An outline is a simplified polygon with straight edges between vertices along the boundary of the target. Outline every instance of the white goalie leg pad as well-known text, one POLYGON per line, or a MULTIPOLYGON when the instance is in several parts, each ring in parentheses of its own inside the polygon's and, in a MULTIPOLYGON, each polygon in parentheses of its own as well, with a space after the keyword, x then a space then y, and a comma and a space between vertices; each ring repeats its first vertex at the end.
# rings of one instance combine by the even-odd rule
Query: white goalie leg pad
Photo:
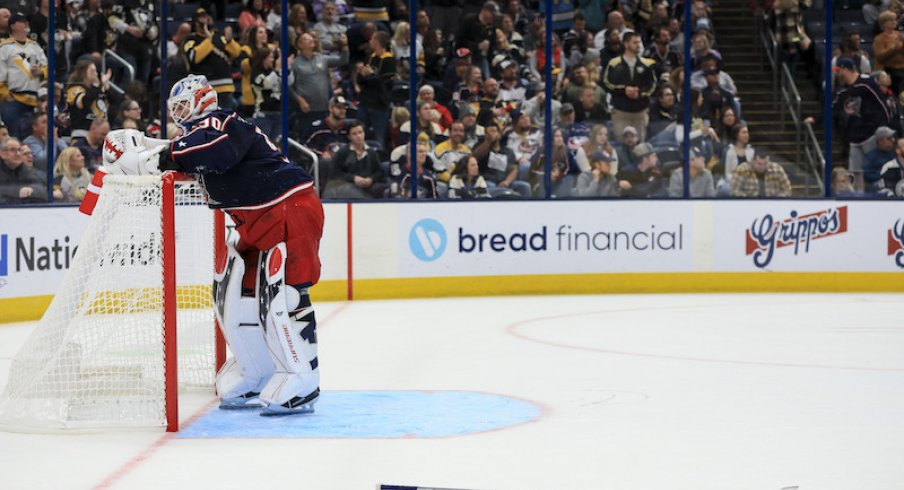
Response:
POLYGON ((264 333, 258 321, 256 298, 241 297, 241 285, 245 267, 241 257, 230 243, 227 247, 227 258, 224 270, 216 273, 214 279, 214 293, 216 314, 222 332, 233 355, 220 370, 217 375, 216 386, 222 408, 239 408, 245 406, 260 406, 257 396, 274 372, 274 366, 264 339, 264 333))
POLYGON ((319 394, 319 372, 317 355, 316 320, 306 290, 300 291, 293 287, 285 284, 286 247, 283 242, 262 254, 258 274, 258 288, 261 324, 265 327, 265 337, 276 368, 275 372, 260 394, 260 401, 264 408, 262 415, 276 415, 311 412, 319 394))

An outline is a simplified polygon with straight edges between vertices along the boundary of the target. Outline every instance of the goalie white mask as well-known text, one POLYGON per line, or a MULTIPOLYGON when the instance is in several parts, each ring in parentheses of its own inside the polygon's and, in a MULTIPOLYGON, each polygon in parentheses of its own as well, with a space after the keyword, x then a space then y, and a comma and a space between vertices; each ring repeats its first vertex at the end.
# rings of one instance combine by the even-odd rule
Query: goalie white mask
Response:
POLYGON ((200 118, 208 113, 218 109, 218 100, 216 92, 209 83, 206 77, 202 75, 189 75, 176 83, 171 90, 167 104, 173 121, 180 125, 200 118))

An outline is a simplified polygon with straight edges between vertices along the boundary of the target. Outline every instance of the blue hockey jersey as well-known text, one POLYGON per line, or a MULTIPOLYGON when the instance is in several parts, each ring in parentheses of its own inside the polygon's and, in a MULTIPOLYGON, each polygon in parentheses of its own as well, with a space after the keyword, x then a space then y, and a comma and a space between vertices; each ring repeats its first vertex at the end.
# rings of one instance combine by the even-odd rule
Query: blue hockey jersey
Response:
POLYGON ((257 206, 276 201, 297 189, 311 187, 313 179, 307 171, 291 162, 259 128, 243 119, 233 111, 217 110, 205 117, 187 125, 185 135, 172 141, 169 150, 176 167, 183 172, 200 176, 200 180, 208 194, 210 208, 231 208, 257 206))

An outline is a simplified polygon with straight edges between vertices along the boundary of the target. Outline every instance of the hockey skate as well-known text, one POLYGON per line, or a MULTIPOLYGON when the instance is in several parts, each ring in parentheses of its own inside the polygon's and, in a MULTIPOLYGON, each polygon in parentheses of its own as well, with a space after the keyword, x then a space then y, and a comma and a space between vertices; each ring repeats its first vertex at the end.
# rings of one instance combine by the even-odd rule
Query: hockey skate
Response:
POLYGON ((219 407, 221 409, 226 409, 230 410, 237 409, 242 409, 257 408, 261 407, 259 396, 260 392, 248 392, 243 395, 221 399, 219 407))
POLYGON ((314 405, 319 398, 320 390, 318 388, 308 395, 303 397, 297 396, 280 405, 270 405, 264 404, 261 416, 280 416, 300 414, 309 414, 314 412, 314 405))

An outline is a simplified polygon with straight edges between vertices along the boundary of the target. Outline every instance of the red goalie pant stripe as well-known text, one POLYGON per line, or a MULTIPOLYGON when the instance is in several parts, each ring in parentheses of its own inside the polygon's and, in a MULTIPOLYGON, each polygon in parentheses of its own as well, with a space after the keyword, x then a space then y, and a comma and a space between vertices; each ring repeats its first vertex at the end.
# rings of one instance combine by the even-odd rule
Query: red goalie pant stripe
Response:
POLYGON ((318 254, 320 240, 322 235, 324 216, 322 204, 313 187, 299 192, 270 207, 253 210, 228 210, 236 224, 241 238, 236 248, 245 261, 245 274, 243 278, 243 288, 253 290, 255 286, 258 255, 261 250, 267 250, 281 242, 285 242, 287 253, 285 278, 287 284, 309 287, 317 283, 320 277, 321 265, 318 254))

